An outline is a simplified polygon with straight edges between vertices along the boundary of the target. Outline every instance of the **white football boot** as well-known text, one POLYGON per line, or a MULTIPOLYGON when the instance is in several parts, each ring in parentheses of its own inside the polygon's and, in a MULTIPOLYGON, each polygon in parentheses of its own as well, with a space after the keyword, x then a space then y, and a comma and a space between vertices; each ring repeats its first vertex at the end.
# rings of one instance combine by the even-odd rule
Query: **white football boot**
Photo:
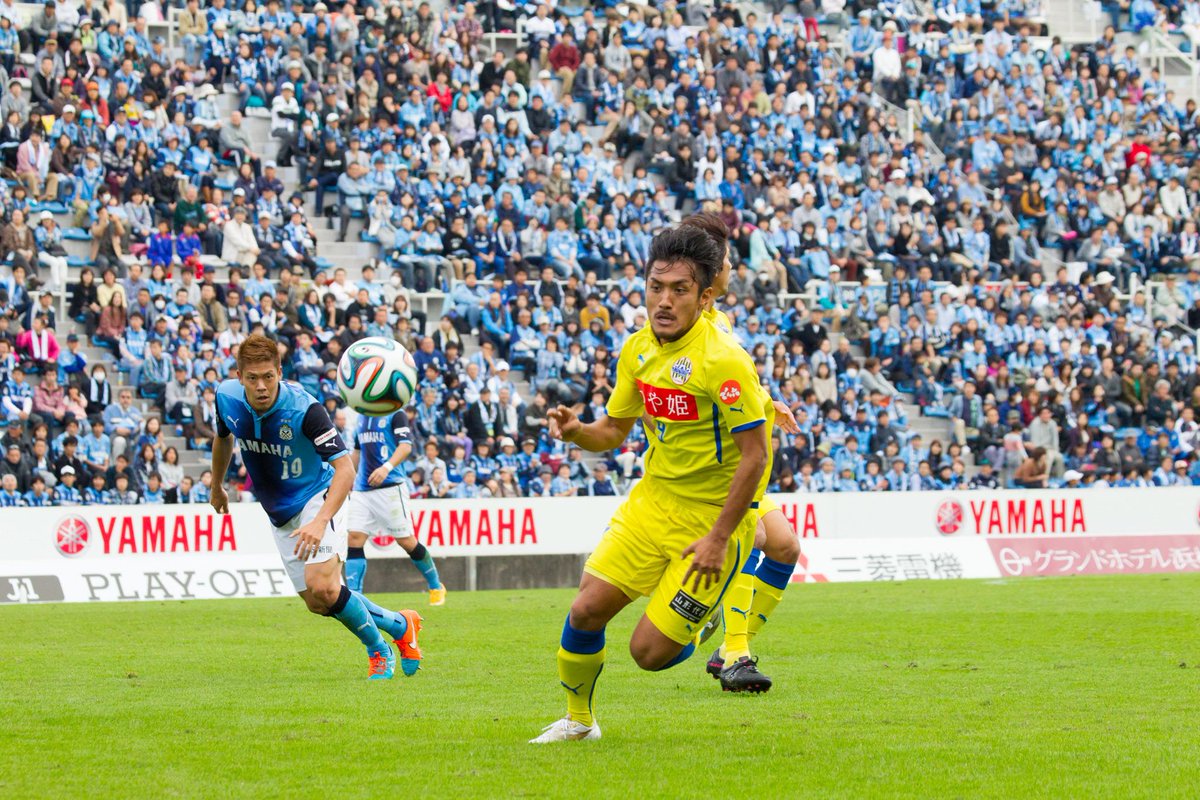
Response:
POLYGON ((594 721, 592 725, 588 726, 574 720, 567 716, 545 727, 541 734, 528 742, 538 744, 565 741, 582 740, 597 740, 601 738, 601 733, 598 722, 594 721))

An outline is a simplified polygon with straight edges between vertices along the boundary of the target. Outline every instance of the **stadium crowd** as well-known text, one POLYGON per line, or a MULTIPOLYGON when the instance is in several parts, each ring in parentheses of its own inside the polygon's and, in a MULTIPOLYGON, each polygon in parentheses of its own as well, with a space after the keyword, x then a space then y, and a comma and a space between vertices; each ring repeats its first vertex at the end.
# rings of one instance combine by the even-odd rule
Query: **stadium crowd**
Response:
MULTIPOLYGON (((0 376, 7 429, 0 441, 0 505, 206 501, 211 475, 185 476, 165 431, 204 451, 214 437, 214 385, 230 374, 239 342, 256 329, 278 338, 286 373, 327 405, 341 430, 353 430, 332 378, 341 351, 363 335, 391 336, 413 351, 422 377, 410 416, 417 445, 409 466, 414 497, 549 496, 622 493, 639 475, 647 438, 640 426, 620 450, 594 464, 549 436, 546 412, 555 402, 581 405, 585 420, 603 413, 623 341, 646 322, 642 272, 653 232, 695 210, 717 213, 730 229, 735 271, 720 300, 771 393, 795 412, 801 434, 774 433, 773 491, 901 491, 1070 485, 1129 486, 1200 484, 1196 443, 1200 385, 1192 329, 1200 325, 1200 167, 1196 166, 1197 113, 1109 29, 1093 44, 1034 51, 1029 37, 1043 32, 1038 0, 937 0, 928 15, 912 2, 802 1, 793 15, 774 1, 749 14, 733 2, 575 7, 490 0, 433 12, 427 2, 188 1, 176 16, 177 52, 147 30, 169 10, 158 2, 45 2, 27 24, 12 0, 0 0, 1 257, 0 376), (357 219, 379 256, 354 279, 319 256, 315 226, 334 225, 343 240, 357 219), (268 117, 276 152, 256 153, 243 115, 268 117), (908 415, 949 419, 946 441, 923 441, 908 415), (519 27, 523 34, 513 56, 487 46, 490 34, 519 27), (414 298, 444 295, 444 315, 428 320, 414 298), (88 240, 89 257, 71 260, 63 239, 88 240), (89 365, 79 335, 108 354, 89 365), (238 110, 222 115, 217 96, 234 95, 238 110), (70 320, 60 319, 55 293, 66 293, 70 320), (295 166, 300 178, 286 186, 279 169, 295 166), (143 418, 134 391, 157 410, 143 418)), ((1139 0, 1112 8, 1118 28, 1136 27, 1151 3, 1139 0)), ((1154 12, 1195 26, 1198 3, 1190 0, 1154 12)), ((227 479, 253 493, 236 458, 227 479)))

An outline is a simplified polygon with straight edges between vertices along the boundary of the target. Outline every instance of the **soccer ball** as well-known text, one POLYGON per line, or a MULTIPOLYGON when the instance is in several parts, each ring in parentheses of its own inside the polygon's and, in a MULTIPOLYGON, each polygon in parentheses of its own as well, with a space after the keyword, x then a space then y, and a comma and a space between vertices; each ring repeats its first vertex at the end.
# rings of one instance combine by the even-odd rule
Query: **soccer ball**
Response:
POLYGON ((341 357, 337 372, 337 384, 340 392, 348 406, 357 412, 369 416, 385 416, 399 410, 409 403, 418 381, 416 364, 411 354, 397 342, 380 337, 368 337, 351 344, 341 357))

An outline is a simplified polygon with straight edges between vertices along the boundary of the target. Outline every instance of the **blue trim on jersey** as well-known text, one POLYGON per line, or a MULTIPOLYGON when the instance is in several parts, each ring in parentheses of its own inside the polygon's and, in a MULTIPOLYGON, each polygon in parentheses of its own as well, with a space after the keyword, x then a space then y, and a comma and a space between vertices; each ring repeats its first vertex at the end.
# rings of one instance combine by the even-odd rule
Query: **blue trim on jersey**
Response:
POLYGON ((722 463, 722 440, 720 426, 720 419, 719 410, 717 404, 713 402, 712 407, 716 459, 719 464, 722 463))
POLYGON ((716 608, 721 606, 723 598, 735 576, 739 571, 735 566, 742 563, 740 541, 735 543, 736 551, 735 549, 734 569, 731 569, 730 573, 718 596, 714 601, 710 608, 716 608))
POLYGON ((747 423, 735 427, 731 429, 731 433, 740 432, 744 430, 749 430, 764 424, 764 419, 747 423))

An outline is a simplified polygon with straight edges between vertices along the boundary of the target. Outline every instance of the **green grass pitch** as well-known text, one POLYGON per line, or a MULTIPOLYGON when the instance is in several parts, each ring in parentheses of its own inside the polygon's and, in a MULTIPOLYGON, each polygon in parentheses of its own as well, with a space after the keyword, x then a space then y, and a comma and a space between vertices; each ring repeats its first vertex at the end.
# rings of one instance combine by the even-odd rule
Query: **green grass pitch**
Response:
POLYGON ((414 678, 367 683, 365 654, 338 624, 308 615, 297 600, 0 607, 0 797, 7 798, 385 798, 986 797, 1196 797, 1200 785, 1200 575, 794 586, 756 644, 762 667, 777 683, 767 696, 727 695, 703 671, 703 657, 657 675, 636 670, 626 646, 640 603, 612 624, 597 706, 605 737, 599 742, 533 746, 525 741, 564 712, 553 659, 571 591, 452 593, 445 608, 428 609, 422 597, 381 595, 384 603, 411 605, 425 614, 425 667, 414 678))

